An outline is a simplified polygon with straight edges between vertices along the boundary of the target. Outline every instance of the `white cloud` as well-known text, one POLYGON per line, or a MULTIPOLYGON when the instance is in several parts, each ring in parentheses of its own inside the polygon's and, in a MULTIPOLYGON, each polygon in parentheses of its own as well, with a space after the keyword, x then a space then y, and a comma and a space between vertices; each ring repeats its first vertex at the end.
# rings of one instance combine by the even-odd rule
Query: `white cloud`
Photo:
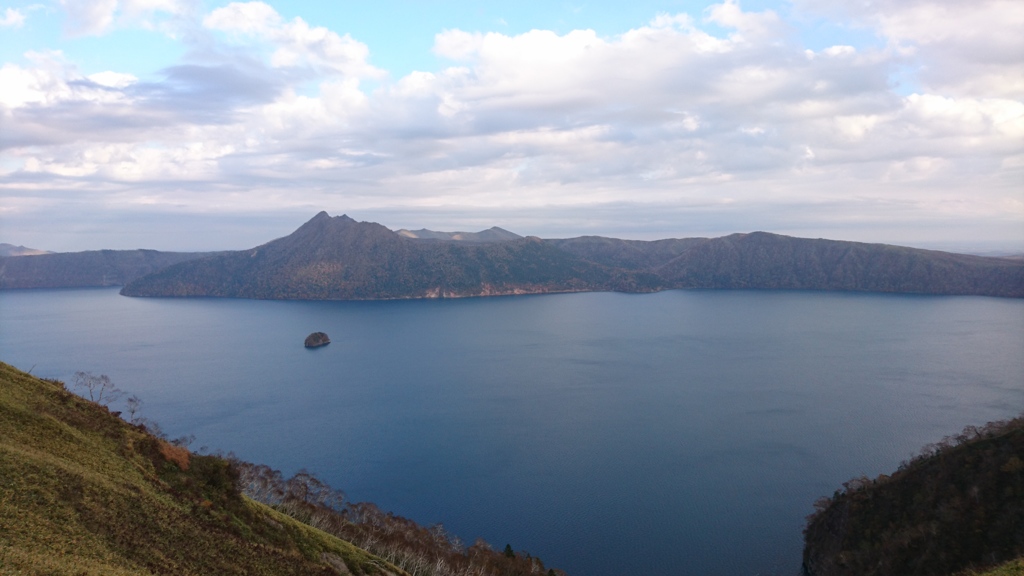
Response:
POLYGON ((131 26, 140 25, 146 28, 159 28, 158 22, 150 20, 157 16, 184 16, 193 9, 194 0, 59 0, 60 5, 65 11, 67 18, 65 26, 67 32, 73 36, 99 36, 107 33, 116 26, 131 26))
POLYGON ((88 76, 89 79, 100 85, 119 89, 127 87, 138 82, 138 78, 133 75, 124 73, 120 73, 112 71, 103 71, 105 72, 96 73, 88 76))
MULTIPOLYGON (((202 18, 210 43, 158 79, 142 81, 115 68, 84 77, 61 53, 33 54, 28 65, 0 66, 0 153, 5 201, 17 206, 38 206, 37 197, 87 189, 106 206, 174 207, 178 210, 306 211, 320 208, 366 214, 418 209, 500 222, 501 214, 542 215, 551 222, 631 220, 634 231, 655 219, 683 234, 698 214, 714 214, 727 229, 779 228, 806 216, 820 222, 884 219, 889 222, 935 221, 938 235, 960 216, 976 222, 999 218, 1024 227, 1024 198, 1019 183, 1024 167, 1024 104, 1012 88, 1021 76, 1019 63, 967 50, 944 60, 958 42, 990 42, 943 24, 921 22, 925 3, 882 3, 882 13, 820 0, 799 0, 801 10, 846 11, 887 36, 889 45, 880 49, 842 44, 809 51, 778 12, 746 12, 733 0, 707 8, 700 21, 686 15, 655 15, 650 23, 611 37, 589 30, 534 30, 519 34, 443 30, 435 36, 433 52, 453 65, 391 80, 371 64, 368 45, 297 17, 288 21, 266 2, 230 3, 202 18), (911 64, 922 70, 923 86, 906 96, 892 90, 893 73, 911 64), (949 63, 962 76, 946 83, 936 71, 949 63), (383 81, 371 92, 359 84, 368 77, 383 81)), ((82 3, 81 33, 100 33, 138 16, 186 9, 177 1, 82 3)), ((1018 40, 1003 33, 1016 16, 997 18, 991 0, 970 18, 986 18, 998 45, 1011 50, 1018 40)), ((961 13, 957 4, 939 4, 943 10, 961 13)))
POLYGON ((33 65, 29 67, 22 67, 12 64, 5 64, 0 70, 0 105, 10 110, 33 105, 51 107, 70 102, 86 102, 110 104, 127 101, 127 96, 119 90, 138 81, 133 75, 108 71, 94 74, 87 78, 82 77, 73 65, 69 64, 61 52, 28 52, 25 56, 33 65))
POLYGON ((709 6, 705 11, 705 20, 736 31, 731 37, 732 41, 743 42, 771 41, 777 39, 785 33, 785 25, 774 11, 768 10, 761 12, 744 12, 736 0, 727 0, 723 3, 709 6))
POLYGON ((6 27, 19 28, 24 25, 26 17, 21 11, 10 8, 6 8, 2 17, 0 17, 0 28, 6 27))
POLYGON ((250 36, 273 43, 275 49, 270 62, 275 67, 291 67, 308 66, 322 72, 331 72, 360 77, 383 77, 383 72, 368 63, 369 50, 366 45, 353 39, 348 34, 340 35, 323 27, 313 27, 297 16, 290 22, 284 22, 278 13, 270 6, 262 2, 234 2, 225 7, 218 8, 204 18, 203 25, 210 29, 231 33, 237 36, 250 36))
POLYGON ((61 5, 67 13, 67 31, 73 35, 98 35, 104 33, 113 23, 118 0, 60 0, 61 5))
POLYGON ((874 30, 888 40, 893 50, 904 55, 921 67, 917 78, 927 89, 957 95, 981 97, 1020 97, 1024 92, 1024 75, 1021 64, 1024 53, 1024 11, 1017 0, 982 0, 971 2, 951 0, 794 0, 794 5, 803 10, 824 15, 874 30))
POLYGON ((281 19, 278 13, 269 5, 262 2, 233 2, 226 6, 215 10, 204 18, 203 25, 209 28, 252 35, 264 36, 272 34, 275 28, 281 26, 281 19))

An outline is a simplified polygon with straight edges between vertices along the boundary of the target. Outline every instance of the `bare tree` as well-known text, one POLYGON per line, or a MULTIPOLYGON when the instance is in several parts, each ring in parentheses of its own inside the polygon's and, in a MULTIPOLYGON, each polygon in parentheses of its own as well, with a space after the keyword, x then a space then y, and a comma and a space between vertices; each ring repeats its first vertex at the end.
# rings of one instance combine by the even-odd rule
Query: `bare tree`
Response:
POLYGON ((136 415, 141 408, 143 402, 137 395, 133 395, 126 399, 126 405, 129 416, 129 423, 133 424, 137 423, 136 415))
POLYGON ((78 391, 83 389, 87 392, 89 400, 105 405, 115 401, 125 393, 115 386, 107 375, 102 375, 96 376, 88 372, 78 371, 74 374, 73 381, 74 386, 78 391))

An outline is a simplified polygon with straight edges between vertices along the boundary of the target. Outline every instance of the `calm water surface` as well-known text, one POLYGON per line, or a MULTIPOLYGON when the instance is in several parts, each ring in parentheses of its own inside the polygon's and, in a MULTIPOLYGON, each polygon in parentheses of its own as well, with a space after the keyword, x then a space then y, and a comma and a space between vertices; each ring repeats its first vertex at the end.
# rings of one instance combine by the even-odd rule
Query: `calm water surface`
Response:
POLYGON ((469 542, 479 535, 501 549, 507 542, 577 576, 637 574, 745 575, 798 573, 803 521, 815 500, 856 475, 889 472, 924 446, 969 425, 1018 415, 1024 408, 1024 301, 992 298, 741 291, 674 291, 645 295, 602 293, 435 301, 353 302, 281 302, 205 299, 132 299, 118 296, 116 289, 8 291, 0 293, 0 359, 41 376, 68 379, 76 369, 108 374, 118 386, 144 399, 143 415, 159 422, 171 436, 195 434, 193 448, 208 446, 293 473, 305 467, 350 494, 426 524, 440 523, 469 542), (312 331, 328 332, 333 344, 313 351, 302 348, 303 338, 312 331))

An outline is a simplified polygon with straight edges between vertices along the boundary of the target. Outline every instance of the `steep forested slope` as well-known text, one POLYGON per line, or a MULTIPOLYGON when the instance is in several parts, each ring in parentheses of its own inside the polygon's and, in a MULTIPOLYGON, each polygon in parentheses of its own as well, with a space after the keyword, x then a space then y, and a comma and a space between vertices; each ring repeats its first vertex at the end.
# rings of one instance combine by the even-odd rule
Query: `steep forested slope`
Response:
POLYGON ((1024 266, 1015 260, 956 254, 888 245, 790 237, 760 232, 736 234, 696 244, 671 261, 654 270, 672 287, 717 288, 804 289, 940 294, 967 294, 1012 297, 1024 297, 1024 266))
POLYGON ((804 571, 807 576, 945 576, 969 569, 987 567, 1024 556, 1024 416, 1008 422, 993 423, 981 428, 970 427, 961 434, 928 448, 923 455, 906 464, 890 476, 883 475, 875 479, 859 478, 846 483, 843 490, 819 501, 805 531, 804 571))
POLYGON ((170 265, 207 256, 212 253, 195 253, 161 252, 153 250, 102 250, 95 251, 14 256, 0 258, 0 289, 39 288, 55 288, 121 286, 139 277, 170 265))

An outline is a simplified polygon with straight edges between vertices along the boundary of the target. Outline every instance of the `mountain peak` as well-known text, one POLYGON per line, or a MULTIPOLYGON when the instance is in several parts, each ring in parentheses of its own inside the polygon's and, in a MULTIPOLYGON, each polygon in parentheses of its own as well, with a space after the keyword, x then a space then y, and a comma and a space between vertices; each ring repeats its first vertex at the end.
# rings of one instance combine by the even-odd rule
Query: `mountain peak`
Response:
POLYGON ((17 246, 5 243, 0 243, 0 257, 48 254, 52 252, 31 248, 29 248, 21 245, 17 246))
POLYGON ((401 236, 408 238, 422 240, 436 240, 478 243, 493 243, 519 239, 523 237, 496 226, 479 232, 444 232, 425 229, 414 230, 402 229, 395 231, 401 236))

